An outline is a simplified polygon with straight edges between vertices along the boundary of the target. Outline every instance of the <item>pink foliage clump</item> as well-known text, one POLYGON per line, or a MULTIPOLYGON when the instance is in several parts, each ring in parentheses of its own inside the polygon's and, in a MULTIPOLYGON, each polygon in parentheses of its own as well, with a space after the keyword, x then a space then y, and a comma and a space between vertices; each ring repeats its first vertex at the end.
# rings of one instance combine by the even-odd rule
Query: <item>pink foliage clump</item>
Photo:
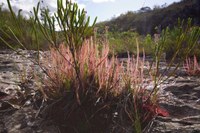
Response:
POLYGON ((194 56, 192 61, 190 58, 187 58, 183 66, 185 70, 188 75, 195 76, 200 75, 200 65, 197 60, 197 57, 195 56, 194 56))
POLYGON ((79 88, 83 92, 87 92, 87 88, 93 88, 97 94, 102 91, 106 93, 112 93, 116 95, 120 94, 122 90, 128 87, 135 93, 137 93, 144 89, 143 84, 143 78, 144 58, 142 61, 139 57, 133 58, 135 57, 129 57, 126 62, 121 62, 115 57, 108 58, 109 50, 108 44, 101 47, 97 47, 99 46, 94 44, 90 40, 86 40, 80 49, 75 52, 75 57, 79 67, 79 75, 80 81, 78 80, 76 70, 75 72, 74 60, 69 48, 63 44, 59 44, 59 48, 51 48, 49 58, 45 61, 43 66, 45 69, 48 76, 43 81, 46 86, 44 92, 48 95, 48 94, 53 95, 61 95, 65 91, 71 91, 74 89, 79 88), (81 80, 82 88, 80 88, 80 82, 81 80))
POLYGON ((65 97, 67 92, 72 92, 72 94, 76 96, 76 100, 80 103, 84 101, 90 102, 93 101, 90 108, 96 108, 96 104, 99 99, 103 99, 102 102, 102 107, 117 105, 121 103, 126 102, 120 106, 125 113, 128 117, 133 123, 135 120, 135 115, 139 113, 140 117, 139 118, 142 123, 143 124, 152 120, 153 117, 157 115, 165 116, 169 115, 167 111, 157 106, 157 101, 152 102, 150 92, 146 88, 151 79, 151 75, 146 75, 144 71, 145 65, 145 57, 141 58, 139 57, 139 53, 135 56, 129 57, 124 61, 119 60, 118 58, 113 56, 111 58, 109 55, 109 48, 107 44, 99 46, 100 45, 93 44, 91 40, 85 40, 83 45, 78 49, 74 50, 74 54, 72 54, 72 50, 64 44, 60 44, 58 48, 52 47, 50 51, 49 57, 43 62, 43 67, 46 71, 47 76, 43 80, 45 87, 43 87, 42 91, 46 98, 52 99, 56 99, 61 97, 65 97), (148 76, 149 80, 146 79, 148 76), (86 101, 86 97, 88 98, 86 101))

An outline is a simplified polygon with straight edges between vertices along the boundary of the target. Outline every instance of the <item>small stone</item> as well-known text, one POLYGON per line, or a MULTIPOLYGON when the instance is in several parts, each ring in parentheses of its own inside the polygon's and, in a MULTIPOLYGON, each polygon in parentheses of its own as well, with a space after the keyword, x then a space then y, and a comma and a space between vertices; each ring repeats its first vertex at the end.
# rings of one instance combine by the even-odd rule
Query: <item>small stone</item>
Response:
POLYGON ((15 129, 20 129, 21 128, 21 124, 17 124, 19 125, 15 125, 14 128, 15 129))

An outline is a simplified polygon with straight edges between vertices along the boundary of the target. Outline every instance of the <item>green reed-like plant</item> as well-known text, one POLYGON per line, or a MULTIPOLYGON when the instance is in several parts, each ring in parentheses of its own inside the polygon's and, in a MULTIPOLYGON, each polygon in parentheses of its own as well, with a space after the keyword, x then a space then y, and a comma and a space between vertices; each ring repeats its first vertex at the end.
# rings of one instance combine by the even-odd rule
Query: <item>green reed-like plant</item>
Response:
POLYGON ((76 52, 80 49, 83 43, 84 39, 85 39, 91 35, 93 31, 93 27, 96 21, 96 18, 91 27, 89 26, 90 18, 89 16, 87 19, 84 9, 82 10, 78 9, 78 5, 76 3, 72 3, 67 1, 64 4, 62 0, 57 0, 57 12, 53 15, 55 16, 51 16, 48 14, 48 10, 44 10, 44 16, 43 14, 44 24, 41 23, 38 15, 39 7, 39 2, 36 9, 35 7, 34 9, 34 13, 36 22, 39 24, 40 29, 46 38, 54 47, 58 47, 59 42, 58 41, 59 34, 64 37, 64 44, 68 46, 73 58, 73 66, 76 72, 76 76, 79 81, 79 86, 76 90, 77 92, 77 99, 80 103, 78 96, 78 91, 79 87, 82 89, 82 81, 80 80, 80 76, 79 63, 76 56, 76 52), (60 33, 56 32, 56 23, 58 23, 59 28, 61 31, 60 33), (44 25, 45 25, 49 26, 48 27, 47 29, 44 25))

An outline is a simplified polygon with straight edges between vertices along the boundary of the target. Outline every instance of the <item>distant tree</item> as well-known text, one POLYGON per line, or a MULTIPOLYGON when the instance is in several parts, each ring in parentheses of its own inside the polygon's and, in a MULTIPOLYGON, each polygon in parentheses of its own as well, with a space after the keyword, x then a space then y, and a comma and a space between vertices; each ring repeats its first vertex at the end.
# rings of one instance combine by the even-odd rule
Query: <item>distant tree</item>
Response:
POLYGON ((162 5, 161 4, 161 8, 163 8, 167 7, 167 3, 166 3, 162 5))
POLYGON ((158 5, 154 5, 153 8, 153 10, 157 10, 162 8, 158 5))
POLYGON ((139 12, 146 12, 151 11, 151 8, 147 6, 145 7, 140 8, 139 12))

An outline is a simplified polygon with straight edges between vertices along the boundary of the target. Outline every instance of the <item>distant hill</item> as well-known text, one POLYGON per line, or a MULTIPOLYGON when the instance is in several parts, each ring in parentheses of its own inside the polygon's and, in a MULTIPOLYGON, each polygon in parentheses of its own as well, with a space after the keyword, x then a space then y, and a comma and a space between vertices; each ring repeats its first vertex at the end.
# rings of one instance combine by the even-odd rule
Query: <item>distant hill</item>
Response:
POLYGON ((200 0, 183 0, 177 3, 174 3, 166 7, 164 6, 156 6, 152 9, 148 7, 144 7, 140 9, 140 10, 136 12, 128 11, 127 13, 123 14, 116 18, 114 18, 109 21, 102 22, 97 24, 97 27, 103 28, 103 27, 107 26, 109 27, 109 31, 114 32, 132 31, 136 31, 140 34, 153 34, 164 28, 168 27, 166 26, 173 27, 176 23, 177 25, 177 20, 178 18, 183 19, 192 18, 193 20, 193 24, 199 26, 200 24, 200 0), (159 27, 157 29, 157 31, 155 27, 159 27))

